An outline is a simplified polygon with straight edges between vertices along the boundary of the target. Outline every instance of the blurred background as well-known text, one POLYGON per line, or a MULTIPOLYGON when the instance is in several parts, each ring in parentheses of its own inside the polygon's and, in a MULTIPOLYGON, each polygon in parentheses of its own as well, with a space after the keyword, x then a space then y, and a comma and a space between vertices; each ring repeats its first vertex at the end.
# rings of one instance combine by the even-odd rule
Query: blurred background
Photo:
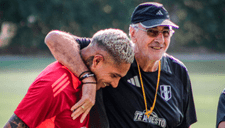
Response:
MULTIPOLYGON (((49 64, 55 60, 50 53, 44 42, 44 39, 48 32, 55 29, 65 31, 78 36, 86 37, 90 37, 96 32, 101 29, 110 28, 118 28, 128 33, 131 15, 135 7, 142 2, 151 2, 146 0, 56 0, 0 0, 0 127, 3 127, 25 94, 29 86, 38 74, 49 64)), ((151 0, 162 3, 169 12, 171 20, 181 27, 175 30, 168 53, 183 61, 188 68, 192 83, 194 96, 196 107, 198 121, 192 128, 210 128, 215 127, 216 121, 216 113, 219 96, 225 86, 225 0, 191 0, 151 0)))

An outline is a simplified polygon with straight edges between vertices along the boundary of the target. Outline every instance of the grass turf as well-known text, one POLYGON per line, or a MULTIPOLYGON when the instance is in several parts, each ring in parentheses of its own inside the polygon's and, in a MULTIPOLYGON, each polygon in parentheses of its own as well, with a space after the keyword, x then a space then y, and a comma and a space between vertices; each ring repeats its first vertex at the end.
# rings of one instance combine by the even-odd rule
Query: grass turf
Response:
MULTIPOLYGON (((187 67, 191 78, 192 86, 196 108, 197 114, 198 122, 192 125, 192 128, 210 128, 215 127, 216 121, 216 115, 217 107, 219 96, 221 92, 225 86, 225 60, 213 61, 208 60, 206 61, 183 61, 187 67)), ((13 113, 15 109, 26 93, 29 86, 40 72, 49 64, 55 60, 52 58, 41 58, 25 57, 27 58, 8 59, 0 58, 0 127, 3 127, 13 113)))

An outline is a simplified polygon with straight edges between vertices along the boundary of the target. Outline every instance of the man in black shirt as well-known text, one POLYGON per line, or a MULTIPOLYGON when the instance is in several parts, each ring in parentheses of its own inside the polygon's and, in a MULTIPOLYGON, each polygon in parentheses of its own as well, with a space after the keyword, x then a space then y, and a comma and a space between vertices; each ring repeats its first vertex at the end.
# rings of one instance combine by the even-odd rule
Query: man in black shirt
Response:
MULTIPOLYGON (((110 128, 187 128, 197 121, 196 113, 194 103, 191 84, 187 70, 185 66, 182 62, 166 53, 170 43, 170 40, 174 32, 173 28, 178 28, 178 26, 169 20, 169 14, 162 4, 154 2, 147 2, 137 6, 134 11, 131 18, 131 24, 129 30, 130 37, 135 46, 135 60, 132 64, 130 69, 125 77, 120 80, 118 88, 114 89, 110 87, 107 87, 101 90, 102 95, 100 94, 102 101, 97 99, 94 109, 95 110, 101 110, 100 113, 94 111, 93 114, 103 115, 106 113, 108 118, 104 117, 98 122, 101 126, 97 127, 106 127, 109 121, 110 128)), ((66 42, 66 41, 46 43, 56 58, 66 66, 72 68, 74 63, 70 62, 76 54, 69 53, 67 48, 71 48, 74 43, 79 43, 81 48, 86 46, 91 39, 74 37, 76 41, 66 42), (64 45, 61 47, 51 47, 55 43, 58 45, 64 45)), ((78 107, 84 104, 90 104, 89 102, 84 100, 71 109, 77 108, 72 116, 78 117, 81 113, 85 113, 78 107)), ((62 38, 63 36, 56 34, 55 38, 59 37, 62 38)), ((68 50, 71 51, 77 51, 77 46, 74 50, 68 50)), ((95 123, 93 123, 91 127, 95 127, 95 123)), ((73 72, 79 74, 76 70, 73 72)))
POLYGON ((218 101, 217 115, 216 128, 225 128, 225 88, 220 95, 219 102, 218 101))

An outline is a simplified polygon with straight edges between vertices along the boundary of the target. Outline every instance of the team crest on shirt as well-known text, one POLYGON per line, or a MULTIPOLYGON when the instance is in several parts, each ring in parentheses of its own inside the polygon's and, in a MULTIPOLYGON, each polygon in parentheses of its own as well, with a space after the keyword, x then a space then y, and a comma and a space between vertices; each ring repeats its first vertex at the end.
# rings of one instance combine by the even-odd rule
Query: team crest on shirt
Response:
POLYGON ((169 85, 160 85, 160 94, 163 99, 167 101, 171 99, 172 95, 171 86, 169 85))
POLYGON ((145 114, 146 111, 145 110, 143 111, 136 111, 134 114, 134 121, 138 121, 147 123, 152 124, 158 126, 162 128, 165 128, 167 124, 166 121, 167 120, 163 118, 159 118, 157 114, 153 111, 149 117, 146 115, 145 114))

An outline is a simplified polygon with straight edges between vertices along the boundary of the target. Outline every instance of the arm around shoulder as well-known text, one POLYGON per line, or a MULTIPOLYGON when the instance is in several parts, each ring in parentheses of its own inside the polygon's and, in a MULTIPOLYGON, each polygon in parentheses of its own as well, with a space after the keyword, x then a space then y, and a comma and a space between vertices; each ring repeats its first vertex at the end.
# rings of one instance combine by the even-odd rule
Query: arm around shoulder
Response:
POLYGON ((54 30, 52 31, 50 31, 45 38, 45 42, 52 54, 55 58, 57 60, 64 65, 77 76, 78 76, 83 72, 88 70, 88 69, 82 60, 80 56, 80 48, 79 44, 75 41, 76 36, 74 36, 68 33, 62 31, 54 30), (78 67, 80 68, 77 68, 78 67))
MULTIPOLYGON (((84 63, 80 55, 80 46, 76 40, 76 39, 80 37, 77 37, 68 33, 56 30, 52 30, 54 31, 49 32, 45 38, 45 42, 55 59, 65 66, 78 77, 79 76, 84 72, 89 70, 85 64, 84 63)), ((71 108, 72 112, 75 108, 76 109, 85 103, 87 107, 86 111, 83 113, 85 113, 82 117, 83 120, 89 112, 91 108, 95 103, 96 88, 97 87, 92 85, 94 84, 86 84, 82 86, 82 98, 71 108)), ((96 81, 93 77, 89 77, 81 81, 84 82, 96 82, 96 81)), ((80 110, 78 108, 78 110, 74 112, 74 113, 80 110)), ((80 115, 81 113, 77 114, 80 115)))

